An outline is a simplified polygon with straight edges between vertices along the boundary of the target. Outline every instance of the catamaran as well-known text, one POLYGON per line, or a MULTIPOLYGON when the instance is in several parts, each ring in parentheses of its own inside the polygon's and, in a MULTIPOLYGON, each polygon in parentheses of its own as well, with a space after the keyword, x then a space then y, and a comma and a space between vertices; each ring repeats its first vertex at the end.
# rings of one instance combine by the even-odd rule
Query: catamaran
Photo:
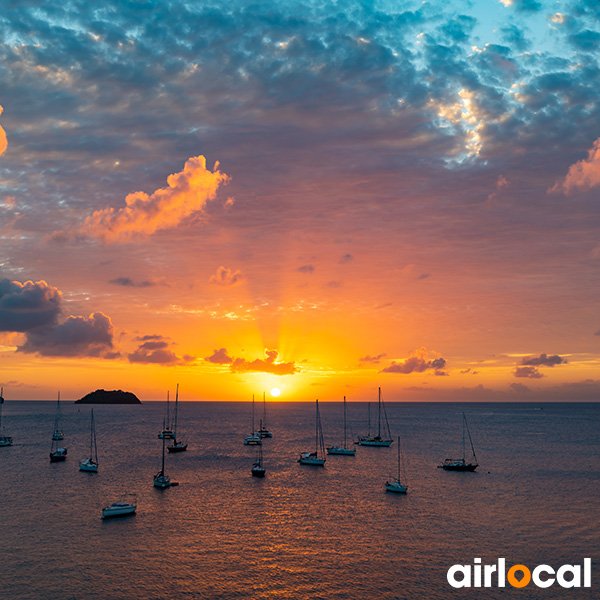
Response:
POLYGON ((259 433, 255 431, 255 417, 254 404, 255 400, 253 394, 252 399, 252 433, 247 436, 244 440, 244 445, 262 445, 262 439, 259 433))
POLYGON ((80 460, 79 463, 79 470, 89 472, 98 472, 98 462, 97 447, 94 414, 93 409, 91 410, 90 427, 90 441, 89 458, 80 460))
POLYGON ((409 487, 401 482, 401 448, 400 439, 399 435, 397 439, 398 449, 398 467, 397 465, 398 472, 397 477, 391 477, 386 481, 385 486, 386 491, 406 494, 409 487))
POLYGON ((336 445, 327 447, 327 453, 331 455, 350 455, 354 456, 357 451, 353 448, 348 448, 347 445, 347 434, 346 436, 347 428, 346 399, 346 397, 344 396, 343 404, 344 410, 344 420, 343 418, 344 426, 344 442, 342 447, 336 445))
POLYGON ((167 447, 168 452, 173 453, 178 452, 182 452, 187 450, 187 445, 182 442, 177 440, 177 434, 178 412, 178 394, 179 384, 177 384, 176 392, 175 409, 173 440, 174 440, 173 445, 167 447))
POLYGON ((463 455, 461 459, 447 459, 440 465, 437 467, 449 471, 469 471, 474 472, 478 466, 478 464, 471 436, 466 419, 465 413, 462 413, 463 419, 462 437, 463 455), (472 461, 468 463, 466 462, 465 449, 465 430, 468 435, 469 440, 472 452, 472 461))
MULTIPOLYGON (((13 442, 13 438, 9 436, 0 435, 0 442, 0 446, 10 446, 13 442)), ((4 388, 0 388, 0 434, 2 433, 2 405, 4 404, 3 389, 4 388)))
POLYGON ((355 444, 366 446, 388 447, 392 444, 393 440, 391 436, 389 425, 386 414, 381 395, 381 389, 379 386, 378 391, 378 432, 376 436, 371 436, 369 426, 369 432, 368 436, 359 437, 357 442, 355 444), (382 416, 382 408, 384 415, 387 434, 388 438, 383 438, 381 434, 382 416))
POLYGON ((307 452, 300 454, 298 461, 300 464, 316 466, 324 466, 326 460, 324 442, 319 409, 318 398, 316 401, 316 417, 315 440, 315 452, 307 452))

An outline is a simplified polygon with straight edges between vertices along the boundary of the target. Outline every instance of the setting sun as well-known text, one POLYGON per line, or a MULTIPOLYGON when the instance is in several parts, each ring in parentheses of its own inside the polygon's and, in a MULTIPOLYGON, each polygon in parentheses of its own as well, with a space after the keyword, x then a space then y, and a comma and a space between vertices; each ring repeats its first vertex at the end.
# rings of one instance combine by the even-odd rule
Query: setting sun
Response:
POLYGON ((270 392, 273 397, 279 397, 281 392, 279 388, 275 387, 271 389, 271 392, 270 392))

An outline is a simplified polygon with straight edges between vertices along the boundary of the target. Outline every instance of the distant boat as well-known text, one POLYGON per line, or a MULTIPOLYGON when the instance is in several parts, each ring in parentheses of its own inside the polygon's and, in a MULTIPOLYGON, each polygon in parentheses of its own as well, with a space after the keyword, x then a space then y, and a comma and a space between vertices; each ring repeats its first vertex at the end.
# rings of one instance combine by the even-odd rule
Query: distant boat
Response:
MULTIPOLYGON (((171 484, 170 478, 165 474, 165 441, 166 437, 162 437, 162 459, 161 468, 159 472, 154 476, 153 482, 154 486, 163 489, 169 487, 171 484)), ((163 431, 165 430, 163 422, 163 431)))
POLYGON ((52 440, 51 449, 49 454, 51 462, 61 462, 66 460, 67 452, 67 448, 59 446, 58 442, 64 439, 64 435, 60 427, 60 392, 58 393, 57 408, 57 412, 55 420, 54 432, 52 436, 52 440))
POLYGON ((262 444, 258 448, 258 456, 257 460, 253 465, 251 472, 252 476, 257 477, 263 478, 265 476, 266 470, 264 467, 263 463, 262 448, 262 444))
POLYGON ((93 409, 91 410, 90 425, 90 441, 89 458, 80 460, 79 463, 79 470, 90 472, 98 472, 98 462, 97 447, 94 414, 93 409))
POLYGON ((325 455, 325 450, 320 415, 318 402, 318 398, 316 401, 316 417, 315 440, 315 452, 310 452, 302 453, 297 462, 305 465, 320 466, 324 466, 326 460, 325 455))
POLYGON ((331 455, 349 455, 354 456, 357 451, 353 448, 347 448, 347 438, 346 434, 347 430, 346 404, 346 397, 344 396, 343 406, 344 408, 344 420, 343 418, 344 426, 344 443, 343 447, 335 445, 327 448, 327 453, 331 455))
POLYGON ((171 429, 170 426, 169 403, 169 392, 167 392, 166 415, 166 420, 167 421, 163 421, 163 428, 161 432, 156 436, 160 439, 174 439, 174 433, 171 429), (165 422, 167 423, 165 427, 165 422))
POLYGON ((266 425, 267 424, 266 413, 266 396, 263 391, 263 417, 260 421, 260 426, 258 432, 257 432, 261 438, 272 438, 272 433, 268 429, 266 425))
POLYGON ((259 433, 255 431, 255 423, 254 400, 254 394, 252 397, 252 433, 247 436, 244 440, 244 445, 262 445, 262 439, 259 433))
POLYGON ((177 384, 176 393, 175 408, 174 427, 173 438, 174 442, 173 445, 167 447, 168 452, 173 453, 186 451, 188 445, 182 442, 177 440, 177 434, 178 412, 178 394, 179 384, 177 384))
MULTIPOLYGON (((0 435, 0 442, 0 446, 10 446, 13 442, 13 438, 9 436, 0 435)), ((4 388, 0 388, 0 434, 2 433, 2 405, 4 404, 3 389, 4 388)))
POLYGON ((440 465, 437 467, 449 471, 467 471, 474 472, 478 466, 478 464, 471 436, 466 418, 465 413, 462 413, 463 419, 462 435, 463 455, 461 459, 447 459, 440 465), (466 463, 465 446, 466 448, 465 430, 468 435, 469 440, 472 452, 472 462, 466 463))
POLYGON ((364 446, 389 447, 393 442, 391 435, 387 418, 381 395, 381 388, 378 388, 378 432, 376 436, 371 436, 370 429, 370 409, 369 412, 369 433, 367 436, 359 437, 357 442, 354 443, 364 446), (384 414, 388 438, 383 438, 381 434, 382 417, 382 407, 384 414))
POLYGON ((64 439, 64 434, 62 431, 60 424, 61 415, 60 410, 60 392, 58 392, 57 407, 55 419, 54 434, 53 432, 52 440, 59 441, 64 439))
POLYGON ((386 491, 403 494, 407 493, 408 488, 406 484, 401 483, 401 448, 400 439, 399 435, 397 440, 398 448, 398 467, 397 465, 398 472, 397 477, 392 477, 385 483, 385 487, 386 491))
POLYGON ((125 502, 115 502, 109 506, 102 509, 102 519, 117 517, 121 517, 134 514, 136 512, 137 506, 136 504, 132 504, 125 502))

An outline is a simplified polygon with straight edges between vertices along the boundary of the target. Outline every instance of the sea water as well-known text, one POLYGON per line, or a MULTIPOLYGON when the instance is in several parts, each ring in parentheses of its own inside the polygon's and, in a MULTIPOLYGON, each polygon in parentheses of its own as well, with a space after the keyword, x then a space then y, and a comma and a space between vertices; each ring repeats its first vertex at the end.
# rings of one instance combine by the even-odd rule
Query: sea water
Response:
MULTIPOLYGON (((394 442, 390 448, 356 447, 356 456, 328 456, 325 468, 298 465, 298 453, 315 450, 314 403, 268 402, 268 426, 274 438, 263 440, 264 480, 250 476, 258 448, 242 444, 251 427, 250 403, 180 402, 179 438, 189 444, 187 452, 166 455, 166 473, 180 485, 162 491, 153 487, 153 475, 160 469, 162 442, 157 438, 165 413, 165 403, 94 407, 100 467, 97 475, 78 471, 78 460, 88 457, 90 406, 62 402, 62 427, 69 458, 63 463, 49 463, 56 402, 5 402, 3 409, 4 434, 14 436, 14 446, 0 448, 2 559, 0 563, 0 597, 15 600, 140 600, 265 598, 298 599, 394 599, 499 598, 597 599, 600 588, 598 499, 600 495, 600 404, 507 404, 385 403, 394 442), (475 557, 491 565, 501 556, 510 564, 559 566, 592 557, 592 588, 454 589, 447 583, 446 573, 453 564, 472 564, 475 557), (467 418, 480 466, 476 473, 455 473, 436 468, 445 458, 462 457, 462 412, 467 418), (132 494, 138 499, 136 516, 101 521, 101 508, 132 494), (397 473, 397 440, 400 434, 408 495, 385 493, 384 482, 397 473)), ((343 443, 343 404, 321 402, 320 407, 326 445, 343 443)), ((348 440, 367 433, 367 403, 348 403, 348 440)), ((377 404, 371 403, 372 433, 377 426, 377 404)), ((257 404, 256 426, 263 409, 257 404)))

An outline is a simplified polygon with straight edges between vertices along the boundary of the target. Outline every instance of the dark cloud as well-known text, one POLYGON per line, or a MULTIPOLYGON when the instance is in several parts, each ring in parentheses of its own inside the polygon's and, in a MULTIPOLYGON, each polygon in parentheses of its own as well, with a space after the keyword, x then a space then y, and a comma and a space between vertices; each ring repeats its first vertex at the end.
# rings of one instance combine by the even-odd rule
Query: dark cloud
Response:
POLYGON ((277 375, 290 375, 294 374, 300 370, 299 366, 294 362, 277 362, 278 352, 274 350, 265 350, 266 359, 257 359, 250 361, 243 358, 235 358, 230 366, 232 372, 262 372, 277 375))
POLYGON ((240 271, 231 272, 231 269, 220 266, 217 270, 216 274, 212 275, 209 280, 209 284, 218 285, 224 287, 228 287, 233 286, 240 282, 244 278, 240 271))
POLYGON ((513 373, 514 377, 520 378, 524 378, 537 379, 544 377, 545 376, 539 372, 538 367, 534 366, 517 366, 513 373))
POLYGON ((228 364, 233 362, 233 359, 229 356, 228 356, 226 348, 220 348, 219 350, 215 349, 212 355, 203 359, 210 363, 220 364, 228 364))
POLYGON ((511 383, 509 387, 510 392, 521 393, 531 393, 531 389, 527 386, 525 384, 519 383, 511 383))
POLYGON ((35 353, 44 356, 60 356, 73 357, 77 356, 98 357, 113 359, 118 357, 119 353, 113 350, 114 328, 110 318, 99 311, 87 317, 71 316, 61 323, 57 323, 37 328, 26 333, 26 342, 18 348, 18 352, 35 353))
POLYGON ((400 363, 393 361, 391 365, 381 370, 380 372, 408 374, 410 373, 421 372, 428 370, 440 371, 446 367, 446 359, 439 357, 432 359, 428 358, 429 353, 424 347, 412 353, 411 356, 400 363))
POLYGON ((313 265, 309 264, 301 266, 297 270, 297 271, 303 273, 311 274, 313 273, 315 269, 313 265))
POLYGON ((519 362, 520 365, 529 366, 545 366, 552 367, 557 365, 566 363, 566 360, 561 357, 557 355, 548 355, 545 353, 543 353, 538 356, 527 357, 523 357, 519 362))
POLYGON ((0 331, 26 332, 39 327, 46 326, 55 323, 61 311, 62 294, 59 290, 43 281, 36 282, 28 281, 22 284, 16 281, 11 281, 7 279, 0 279, 0 331))
POLYGON ((139 345, 135 351, 127 355, 129 362, 134 363, 169 365, 184 364, 194 361, 195 357, 189 356, 179 357, 169 348, 173 344, 161 336, 152 335, 150 336, 145 336, 148 340, 139 345))
POLYGON ((353 261, 354 260, 354 256, 351 254, 347 253, 340 258, 339 263, 340 264, 347 264, 353 261))
POLYGON ((150 287, 156 284, 155 283, 145 280, 137 282, 129 277, 121 277, 110 280, 109 283, 125 287, 137 287, 139 288, 150 287))
POLYGON ((387 355, 384 353, 374 356, 366 355, 362 357, 358 358, 360 362, 368 362, 376 364, 378 364, 382 358, 383 358, 387 355))

